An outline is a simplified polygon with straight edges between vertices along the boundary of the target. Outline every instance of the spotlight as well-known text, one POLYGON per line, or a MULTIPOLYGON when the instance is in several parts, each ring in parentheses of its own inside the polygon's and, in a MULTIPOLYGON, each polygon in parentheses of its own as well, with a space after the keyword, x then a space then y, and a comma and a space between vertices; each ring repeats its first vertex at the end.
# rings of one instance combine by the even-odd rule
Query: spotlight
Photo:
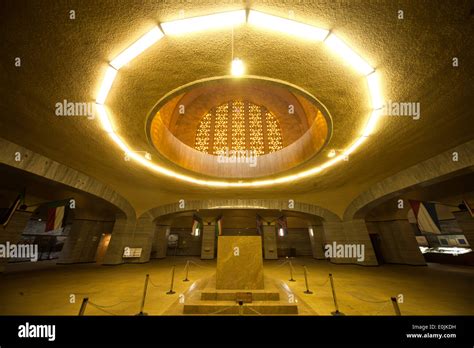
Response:
POLYGON ((336 151, 333 149, 329 151, 328 156, 330 158, 332 158, 336 156, 336 151))
POLYGON ((242 60, 238 58, 236 58, 232 61, 231 72, 232 76, 234 76, 239 77, 243 75, 245 71, 245 68, 242 60))

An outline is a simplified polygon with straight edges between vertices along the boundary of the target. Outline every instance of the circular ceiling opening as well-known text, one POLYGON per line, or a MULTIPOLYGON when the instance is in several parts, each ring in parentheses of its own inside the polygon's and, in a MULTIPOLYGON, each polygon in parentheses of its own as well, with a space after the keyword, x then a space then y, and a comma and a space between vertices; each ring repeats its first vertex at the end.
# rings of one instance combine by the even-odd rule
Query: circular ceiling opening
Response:
POLYGON ((146 128, 148 139, 160 157, 193 172, 219 178, 252 178, 272 175, 297 167, 317 155, 328 142, 332 133, 332 122, 328 111, 317 99, 298 87, 281 81, 255 77, 236 78, 228 77, 221 77, 194 82, 181 87, 171 92, 158 102, 148 116, 146 128))

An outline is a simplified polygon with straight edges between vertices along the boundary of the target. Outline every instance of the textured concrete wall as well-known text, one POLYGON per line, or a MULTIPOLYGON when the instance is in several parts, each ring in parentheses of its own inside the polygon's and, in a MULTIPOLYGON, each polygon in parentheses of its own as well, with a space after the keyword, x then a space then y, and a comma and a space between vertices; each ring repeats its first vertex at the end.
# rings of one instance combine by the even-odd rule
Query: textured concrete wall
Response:
MULTIPOLYGON (((11 244, 20 242, 21 235, 27 224, 31 216, 31 213, 19 211, 16 211, 11 218, 11 219, 6 228, 0 227, 0 244, 4 244, 7 242, 11 243, 11 244)), ((4 272, 7 264, 8 259, 4 258, 0 258, 0 273, 4 272)))
POLYGON ((278 236, 278 248, 281 249, 289 248, 294 250, 295 248, 296 256, 312 256, 313 255, 308 229, 307 227, 303 228, 288 228, 288 234, 282 237, 278 236))
POLYGON ((153 218, 157 218, 161 216, 178 212, 190 211, 202 209, 208 209, 218 207, 225 207, 225 209, 265 209, 286 210, 306 213, 318 216, 327 221, 339 221, 341 220, 336 214, 329 210, 315 205, 299 202, 294 202, 294 207, 290 209, 288 206, 288 200, 258 199, 213 199, 209 200, 190 200, 185 202, 185 208, 180 208, 178 202, 171 204, 164 205, 150 209, 148 212, 153 218))
POLYGON ((168 248, 167 253, 168 255, 172 255, 185 256, 200 256, 202 248, 202 230, 200 236, 195 236, 191 234, 192 230, 191 225, 186 228, 171 228, 171 233, 176 234, 179 236, 177 248, 168 248))
POLYGON ((459 226, 462 230, 471 248, 474 248, 474 217, 470 217, 472 216, 466 211, 462 211, 458 212, 453 212, 453 216, 454 215, 459 226))
POLYGON ((380 237, 380 246, 384 262, 389 263, 415 265, 426 265, 426 262, 419 248, 414 232, 413 228, 408 221, 400 220, 392 221, 370 222, 366 223, 371 233, 377 233, 380 237))
POLYGON ((311 235, 308 230, 308 232, 310 240, 312 253, 313 258, 320 259, 325 259, 324 253, 324 249, 325 239, 324 230, 322 225, 313 225, 309 227, 311 227, 313 231, 313 235, 311 235))
POLYGON ((152 247, 151 258, 159 258, 157 259, 165 258, 167 253, 167 232, 169 231, 170 227, 171 226, 163 225, 157 225, 155 229, 155 233, 153 238, 152 247))
POLYGON ((331 262, 341 264, 354 264, 370 266, 378 265, 366 225, 364 220, 358 219, 357 220, 353 220, 341 222, 323 222, 323 226, 326 244, 331 244, 335 241, 337 246, 339 244, 353 244, 364 245, 364 261, 359 261, 355 258, 335 257, 331 258, 331 262))
POLYGON ((103 265, 112 265, 124 263, 122 256, 124 248, 128 243, 133 232, 135 227, 135 222, 131 222, 123 217, 118 217, 115 222, 114 228, 112 232, 111 238, 104 258, 103 265))
POLYGON ((442 176, 447 175, 468 167, 474 166, 474 140, 470 141, 442 153, 425 161, 419 163, 383 180, 374 185, 368 190, 360 195, 353 201, 349 205, 344 214, 344 220, 349 220, 355 218, 364 218, 369 211, 378 205, 406 190, 420 183, 426 183, 442 176), (458 161, 453 161, 453 152, 458 152, 458 161))
POLYGON ((60 264, 66 264, 88 262, 95 262, 97 250, 102 234, 111 231, 113 228, 113 222, 109 222, 89 220, 74 220, 71 227, 68 238, 67 238, 57 263, 60 264))
POLYGON ((212 225, 204 225, 202 233, 202 240, 201 259, 213 259, 215 258, 216 236, 215 229, 215 225, 210 224, 212 225))
POLYGON ((265 225, 263 227, 263 243, 264 255, 264 259, 278 259, 277 246, 277 242, 276 235, 275 226, 271 226, 265 225))
POLYGON ((40 176, 63 184, 76 189, 86 192, 103 199, 114 205, 124 213, 130 219, 137 217, 135 211, 128 201, 123 198, 116 192, 106 185, 91 177, 50 159, 4 139, 0 137, 0 163, 4 163, 8 165, 40 176), (20 153, 22 157, 22 161, 15 161, 15 155, 16 151, 20 153))

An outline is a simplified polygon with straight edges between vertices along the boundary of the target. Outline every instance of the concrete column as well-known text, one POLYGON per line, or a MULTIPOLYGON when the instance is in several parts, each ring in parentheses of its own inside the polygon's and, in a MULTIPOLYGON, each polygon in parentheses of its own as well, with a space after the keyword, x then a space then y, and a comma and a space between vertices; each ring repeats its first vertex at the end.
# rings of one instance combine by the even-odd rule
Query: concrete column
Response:
POLYGON ((454 215, 459 226, 462 230, 465 237, 466 237, 467 241, 471 247, 472 249, 474 246, 474 217, 473 217, 466 211, 460 211, 458 212, 453 212, 453 216, 454 215))
MULTIPOLYGON (((325 244, 332 244, 334 241, 338 244, 342 244, 346 243, 346 240, 342 222, 323 221, 323 226, 324 238, 325 244)), ((330 261, 334 263, 347 263, 342 260, 338 258, 331 258, 330 261)), ((324 251, 324 245, 323 248, 324 251)), ((326 258, 326 256, 323 257, 326 258)))
POLYGON ((274 225, 264 225, 263 228, 263 241, 264 255, 264 259, 278 259, 277 246, 277 241, 275 227, 274 225))
POLYGON ((215 257, 216 237, 215 226, 216 225, 213 224, 209 225, 204 225, 203 227, 202 236, 201 259, 214 259, 215 257))
POLYGON ((309 227, 308 231, 311 244, 311 246, 313 258, 318 259, 325 259, 324 252, 325 237, 324 236, 324 230, 322 225, 313 225, 309 227), (309 229, 311 229, 313 233, 311 233, 309 229))
MULTIPOLYGON (((10 221, 5 229, 1 228, 0 233, 0 244, 6 244, 7 240, 11 244, 15 244, 19 242, 22 234, 31 216, 31 213, 22 211, 16 211, 12 216, 10 221)), ((4 272, 8 262, 8 259, 0 258, 0 273, 4 272)))
POLYGON ((364 261, 358 261, 357 258, 337 257, 332 257, 330 261, 334 263, 368 265, 378 265, 369 235, 365 224, 365 220, 358 219, 349 221, 339 222, 334 221, 328 222, 324 221, 323 224, 326 244, 334 245, 334 241, 338 245, 342 245, 344 246, 349 244, 360 245, 364 245, 364 261))
POLYGON ((125 217, 118 217, 115 222, 108 248, 105 256, 103 264, 106 265, 113 265, 125 263, 122 257, 125 246, 131 246, 130 243, 132 241, 133 233, 135 229, 136 221, 134 220, 129 220, 125 217))
POLYGON ((72 224, 71 229, 64 245, 57 263, 60 264, 67 264, 85 262, 94 262, 97 249, 102 233, 104 233, 104 222, 89 220, 74 220, 72 224))
POLYGON ((414 231, 410 223, 406 220, 400 220, 396 221, 375 222, 377 232, 380 237, 381 247, 382 254, 385 262, 390 263, 416 265, 426 265, 426 262, 419 248, 414 231))
POLYGON ((136 227, 131 240, 131 245, 128 247, 137 248, 142 248, 141 258, 137 259, 127 259, 131 263, 142 263, 149 262, 151 253, 152 245, 156 227, 153 219, 147 216, 142 216, 137 221, 136 227))
POLYGON ((160 259, 162 258, 166 258, 167 250, 167 235, 170 229, 170 226, 158 225, 157 225, 155 229, 155 234, 153 240, 152 251, 151 258, 156 258, 160 259))

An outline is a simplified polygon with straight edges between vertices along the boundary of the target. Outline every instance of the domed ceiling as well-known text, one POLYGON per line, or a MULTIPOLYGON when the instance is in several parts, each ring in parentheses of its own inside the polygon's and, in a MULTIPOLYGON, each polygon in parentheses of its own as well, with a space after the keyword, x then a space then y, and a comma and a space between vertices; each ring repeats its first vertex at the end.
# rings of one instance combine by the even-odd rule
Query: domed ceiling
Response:
POLYGON ((278 173, 296 167, 317 155, 329 141, 332 129, 332 123, 329 113, 319 101, 302 90, 279 81, 253 77, 242 78, 237 80, 231 77, 222 77, 192 83, 171 92, 154 107, 147 122, 147 128, 149 139, 159 156, 194 172, 220 178, 254 178, 278 173))
MULTIPOLYGON (((329 30, 346 42, 380 73, 383 96, 387 101, 420 102, 422 116, 417 120, 407 117, 383 117, 372 135, 350 159, 316 175, 265 187, 220 188, 203 186, 151 171, 134 161, 124 161, 124 153, 104 130, 99 120, 82 117, 58 117, 55 113, 56 103, 65 101, 94 103, 110 61, 161 22, 244 8, 243 2, 211 1, 194 2, 166 1, 136 3, 132 1, 108 2, 44 2, 7 0, 0 3, 0 50, 5 53, 0 59, 1 102, 0 136, 96 178, 110 186, 131 202, 139 214, 158 205, 174 203, 181 199, 236 198, 248 199, 259 198, 292 199, 322 206, 341 215, 352 200, 377 182, 410 166, 472 139, 474 133, 472 120, 474 41, 470 1, 447 2, 434 0, 428 11, 424 2, 371 2, 251 1, 250 8, 329 30), (404 21, 396 17, 401 7, 405 13, 404 21), (68 15, 71 9, 76 10, 76 20, 71 20, 68 15), (453 56, 459 58, 459 66, 452 67, 453 56), (15 66, 15 57, 21 58, 21 67, 15 66)), ((198 89, 182 90, 178 96, 170 93, 194 82, 229 75, 232 58, 232 36, 234 54, 245 62, 247 75, 275 79, 297 86, 316 98, 329 110, 332 122, 326 144, 303 159, 256 175, 261 178, 292 174, 326 163, 329 150, 347 149, 360 134, 367 122, 371 108, 366 79, 338 57, 330 53, 324 43, 303 40, 271 31, 246 25, 233 29, 225 28, 178 36, 167 35, 119 71, 107 98, 107 109, 117 135, 136 153, 150 153, 153 162, 176 172, 207 178, 228 176, 196 171, 192 164, 179 163, 169 158, 151 138, 151 121, 159 110, 153 108, 168 95, 172 95, 163 125, 178 142, 203 155, 216 156, 196 150, 196 128, 204 116, 224 103, 242 100, 235 94, 204 93, 202 100, 193 95, 198 89), (174 108, 182 102, 187 105, 185 118, 174 108), (207 105, 205 95, 213 96, 207 105)), ((245 94, 245 101, 267 109, 278 120, 282 137, 282 149, 262 156, 281 153, 296 143, 314 124, 317 113, 295 111, 295 119, 281 116, 278 107, 279 98, 250 99, 254 92, 245 94)), ((304 111, 303 102, 292 92, 304 111)), ((269 95, 279 95, 267 88, 269 95)))

